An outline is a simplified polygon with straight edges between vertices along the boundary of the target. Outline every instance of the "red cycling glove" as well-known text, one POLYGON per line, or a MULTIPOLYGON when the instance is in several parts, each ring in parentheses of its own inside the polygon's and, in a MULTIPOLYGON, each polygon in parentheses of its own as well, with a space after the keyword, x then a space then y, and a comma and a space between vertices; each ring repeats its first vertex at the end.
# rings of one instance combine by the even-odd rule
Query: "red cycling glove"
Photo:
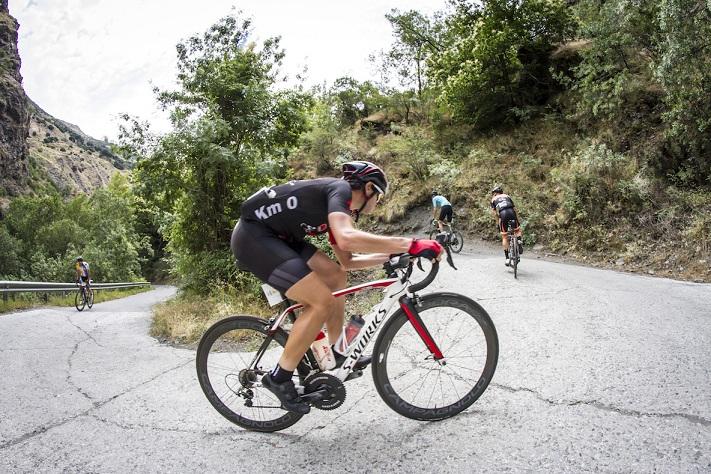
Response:
POLYGON ((432 260, 439 256, 444 250, 441 244, 435 240, 423 240, 413 239, 413 240, 408 251, 409 254, 416 257, 423 257, 432 260))

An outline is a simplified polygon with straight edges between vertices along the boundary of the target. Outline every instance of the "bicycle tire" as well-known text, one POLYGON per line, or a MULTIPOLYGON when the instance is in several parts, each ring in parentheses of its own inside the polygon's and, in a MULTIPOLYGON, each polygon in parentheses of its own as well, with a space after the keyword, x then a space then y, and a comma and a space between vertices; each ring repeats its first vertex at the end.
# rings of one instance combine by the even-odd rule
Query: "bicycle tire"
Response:
POLYGON ((517 240, 515 234, 509 234, 509 248, 510 260, 512 268, 513 268, 514 278, 517 279, 517 268, 519 261, 519 256, 517 240))
POLYGON ((430 231, 428 237, 429 240, 435 240, 436 235, 440 232, 439 231, 438 229, 434 229, 430 231))
POLYGON ((420 298, 417 309, 425 325, 444 354, 447 364, 441 365, 434 361, 402 309, 395 312, 382 329, 374 346, 372 369, 373 380, 379 395, 390 408, 401 415, 412 419, 430 421, 445 419, 454 416, 471 406, 485 391, 494 375, 498 358, 498 337, 492 320, 480 305, 465 296, 451 293, 433 293, 420 298), (440 406, 423 407, 418 401, 419 392, 411 399, 407 399, 405 391, 419 382, 424 385, 436 370, 437 376, 428 403, 432 400, 440 380, 439 392, 443 395, 454 387, 454 396, 440 406), (480 359, 471 369, 461 359, 473 353, 469 347, 463 351, 458 346, 463 343, 472 346, 476 351, 485 353, 482 361, 481 355, 471 357, 480 359), (445 320, 448 312, 460 315, 452 327, 445 329, 439 324, 445 320), (472 373, 476 377, 468 381, 459 374, 456 379, 445 372, 459 369, 472 373), (461 396, 456 386, 463 382, 465 391, 461 396), (460 341, 446 342, 448 336, 460 337, 460 341), (423 372, 418 370, 418 363, 425 367, 423 372), (403 368, 399 374, 396 369, 401 364, 403 368), (478 375, 477 366, 481 366, 481 371, 478 375), (444 380, 443 375, 448 375, 448 380, 444 380))
POLYGON ((454 242, 455 242, 451 247, 452 251, 455 253, 460 253, 463 248, 463 245, 464 241, 463 236, 460 232, 455 230, 452 234, 454 238, 454 242))
MULTIPOLYGON (((230 421, 246 429, 263 432, 272 432, 282 430, 291 426, 298 421, 303 415, 283 410, 278 400, 270 391, 260 386, 251 386, 253 402, 260 404, 265 402, 269 403, 269 408, 251 409, 246 403, 247 399, 238 392, 247 393, 239 377, 243 368, 247 369, 256 351, 267 336, 267 321, 251 316, 233 316, 217 322, 206 331, 199 343, 196 356, 196 368, 200 386, 211 404, 220 414, 230 421), (231 402, 239 402, 249 415, 238 413, 231 402), (228 335, 222 342, 221 337, 228 335), (220 371, 226 372, 220 377, 220 371), (274 415, 273 419, 266 418, 274 415)), ((288 336, 286 332, 279 328, 264 355, 269 354, 266 360, 263 356, 258 363, 261 373, 272 369, 280 356, 288 336)), ((257 383, 261 378, 261 374, 255 374, 257 383)), ((302 373, 302 366, 298 373, 302 373)))
POLYGON ((85 308, 86 304, 86 300, 84 296, 83 292, 80 288, 75 295, 75 306, 77 310, 81 312, 85 308))
POLYGON ((94 302, 94 294, 92 289, 90 289, 88 290, 88 294, 87 305, 90 310, 93 306, 94 302))

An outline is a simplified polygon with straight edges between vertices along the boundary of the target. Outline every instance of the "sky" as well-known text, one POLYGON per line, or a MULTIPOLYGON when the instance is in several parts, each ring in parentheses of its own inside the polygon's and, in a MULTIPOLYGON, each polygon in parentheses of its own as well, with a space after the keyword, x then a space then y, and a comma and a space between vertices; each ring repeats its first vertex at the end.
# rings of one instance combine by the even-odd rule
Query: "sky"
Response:
POLYGON ((158 108, 152 88, 172 89, 176 74, 175 45, 180 41, 203 32, 220 18, 236 10, 253 19, 254 39, 258 42, 273 36, 281 36, 286 55, 282 71, 292 77, 307 68, 306 85, 328 83, 346 74, 359 80, 376 79, 367 56, 389 47, 392 41, 392 30, 384 15, 394 8, 404 11, 412 9, 428 15, 445 8, 446 0, 369 0, 357 2, 341 0, 10 0, 10 12, 20 23, 18 43, 22 65, 23 86, 29 97, 51 115, 76 125, 93 137, 115 139, 118 134, 117 115, 125 112, 150 122, 155 131, 164 132, 169 129, 167 115, 158 108))

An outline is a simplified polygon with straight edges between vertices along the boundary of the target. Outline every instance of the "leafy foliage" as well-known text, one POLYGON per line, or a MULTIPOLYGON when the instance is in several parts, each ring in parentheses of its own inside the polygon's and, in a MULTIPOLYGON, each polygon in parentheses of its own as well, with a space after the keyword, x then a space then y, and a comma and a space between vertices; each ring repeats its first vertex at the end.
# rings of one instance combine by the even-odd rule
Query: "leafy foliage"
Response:
POLYGON ((455 13, 446 19, 442 51, 430 58, 429 73, 440 90, 440 100, 461 120, 485 128, 509 121, 516 121, 515 109, 544 103, 556 86, 549 73, 549 55, 554 45, 572 36, 573 20, 564 2, 553 0, 488 0, 480 4, 461 0, 455 13))
MULTIPOLYGON (((234 265, 229 255, 229 235, 240 214, 241 203, 258 188, 286 177, 285 159, 309 125, 305 114, 312 105, 311 96, 296 89, 277 89, 278 67, 284 55, 279 45, 279 38, 269 38, 259 47, 249 41, 251 22, 232 15, 220 20, 203 34, 194 36, 178 45, 178 90, 158 92, 159 103, 171 110, 174 131, 156 139, 154 146, 138 161, 134 176, 139 197, 152 209, 153 224, 168 242, 175 273, 193 288, 208 288, 216 281, 235 281, 234 265)), ((129 140, 137 135, 140 144, 142 128, 129 135, 129 140)))
POLYGON ((65 202, 59 195, 53 194, 37 197, 21 197, 12 201, 4 220, 0 221, 0 278, 46 281, 71 281, 74 276, 74 260, 80 253, 91 265, 92 278, 98 281, 130 281, 138 278, 140 274, 140 253, 146 255, 149 251, 147 239, 136 231, 136 225, 133 194, 124 175, 116 174, 112 178, 107 187, 97 190, 91 197, 79 196, 65 202))

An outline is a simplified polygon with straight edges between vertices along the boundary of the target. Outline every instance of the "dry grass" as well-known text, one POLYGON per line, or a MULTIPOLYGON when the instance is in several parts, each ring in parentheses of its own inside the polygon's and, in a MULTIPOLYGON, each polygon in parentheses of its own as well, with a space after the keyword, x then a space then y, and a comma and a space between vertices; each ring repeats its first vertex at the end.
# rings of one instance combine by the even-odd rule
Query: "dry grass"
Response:
POLYGON ((250 315, 268 317, 274 313, 267 305, 262 298, 246 294, 234 294, 224 290, 219 290, 208 296, 203 296, 191 293, 184 293, 174 299, 154 307, 154 316, 150 334, 163 341, 191 346, 195 345, 207 328, 216 322, 229 316, 238 315, 250 315))
MULTIPOLYGON (((184 293, 174 299, 154 307, 154 316, 150 334, 162 341, 193 347, 197 344, 204 333, 211 325, 220 320, 235 315, 252 315, 267 319, 277 313, 278 309, 268 307, 263 297, 245 293, 237 294, 226 288, 216 289, 209 297, 190 293, 184 293)), ((381 290, 368 290, 347 297, 346 312, 350 315, 367 313, 382 297, 381 290)), ((380 271, 364 270, 351 273, 349 285, 384 277, 380 271)))

